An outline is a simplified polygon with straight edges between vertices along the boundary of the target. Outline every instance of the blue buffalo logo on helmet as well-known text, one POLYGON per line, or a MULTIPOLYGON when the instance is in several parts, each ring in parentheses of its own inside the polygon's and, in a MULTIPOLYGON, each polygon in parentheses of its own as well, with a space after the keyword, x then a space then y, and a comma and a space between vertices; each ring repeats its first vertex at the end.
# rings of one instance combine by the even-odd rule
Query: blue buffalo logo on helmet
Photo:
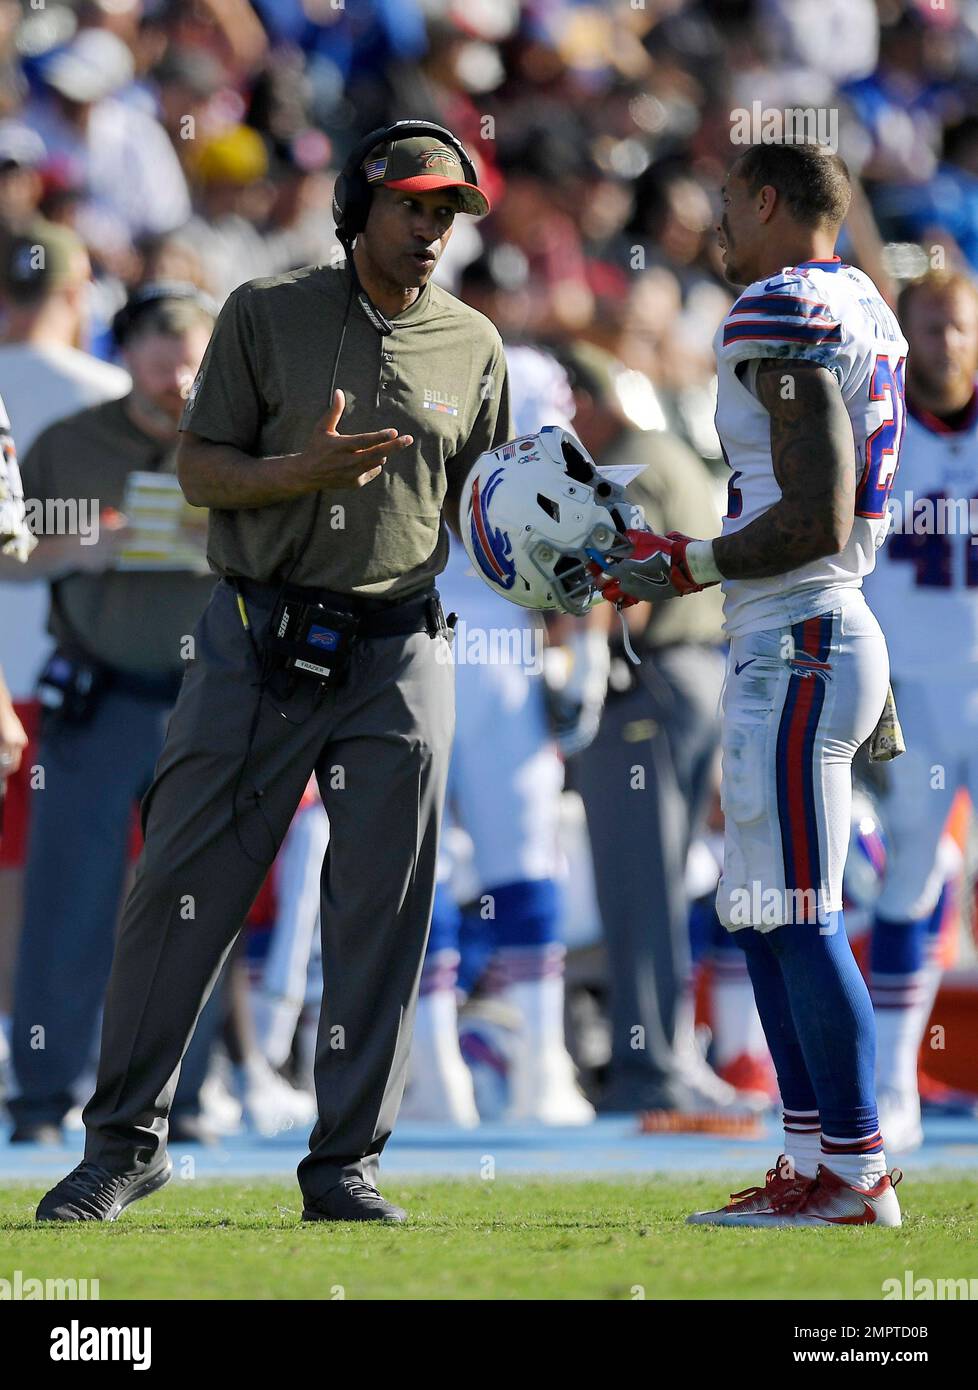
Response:
POLYGON ((488 507, 492 497, 503 477, 504 470, 500 466, 490 475, 481 491, 478 476, 473 482, 470 500, 470 533, 474 556, 486 577, 504 589, 512 589, 516 580, 516 566, 512 556, 512 543, 507 533, 489 523, 488 507))

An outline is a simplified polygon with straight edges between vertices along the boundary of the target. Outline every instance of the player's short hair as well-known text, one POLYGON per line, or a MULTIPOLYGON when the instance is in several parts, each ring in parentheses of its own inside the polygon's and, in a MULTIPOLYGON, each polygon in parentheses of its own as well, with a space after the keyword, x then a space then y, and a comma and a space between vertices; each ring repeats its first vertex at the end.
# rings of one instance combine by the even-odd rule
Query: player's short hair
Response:
POLYGON ((214 318, 207 307, 199 301, 182 299, 162 299, 142 310, 125 336, 125 345, 129 346, 137 340, 154 335, 179 336, 198 327, 205 327, 209 333, 213 329, 214 318))
POLYGON ((766 185, 772 185, 785 200, 794 218, 805 225, 838 227, 843 222, 848 212, 851 199, 850 175, 845 160, 825 146, 814 142, 759 143, 746 150, 735 163, 734 172, 746 182, 752 195, 766 185))
POLYGON ((978 282, 966 272, 953 270, 932 270, 904 285, 899 294, 897 302, 897 316, 900 322, 904 322, 914 299, 925 293, 937 296, 946 296, 958 290, 970 295, 978 312, 978 282))

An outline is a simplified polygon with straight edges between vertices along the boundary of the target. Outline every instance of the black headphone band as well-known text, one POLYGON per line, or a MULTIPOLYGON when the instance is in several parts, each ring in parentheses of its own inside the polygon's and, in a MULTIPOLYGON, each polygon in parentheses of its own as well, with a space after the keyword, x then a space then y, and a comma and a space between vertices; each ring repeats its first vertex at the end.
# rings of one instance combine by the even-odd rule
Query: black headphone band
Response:
POLYGON ((111 326, 113 336, 118 346, 122 346, 136 324, 146 311, 161 303, 175 301, 192 301, 205 313, 213 319, 217 318, 218 308, 209 295, 191 282, 175 281, 155 281, 139 287, 113 317, 111 326))
POLYGON ((368 155, 375 147, 418 135, 431 135, 453 148, 459 157, 466 180, 477 185, 478 177, 474 164, 458 137, 445 127, 431 121, 406 119, 372 131, 362 138, 350 153, 335 181, 333 195, 333 212, 340 240, 347 245, 364 226, 371 191, 361 166, 368 155))

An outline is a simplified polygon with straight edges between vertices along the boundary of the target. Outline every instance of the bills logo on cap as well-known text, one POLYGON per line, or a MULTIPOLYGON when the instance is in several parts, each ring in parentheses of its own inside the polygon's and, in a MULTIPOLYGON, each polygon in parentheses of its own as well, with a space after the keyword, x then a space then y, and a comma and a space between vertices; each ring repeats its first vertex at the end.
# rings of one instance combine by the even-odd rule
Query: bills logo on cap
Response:
POLYGON ((516 579, 516 567, 512 557, 512 544, 508 535, 490 524, 487 510, 492 496, 502 479, 504 470, 498 467, 487 479, 484 490, 480 491, 479 477, 473 482, 470 503, 470 532, 474 556, 486 577, 503 589, 512 589, 516 579))
POLYGON ((423 154, 422 164, 425 169, 436 169, 436 166, 441 166, 441 170, 451 175, 455 174, 461 170, 461 166, 457 158, 444 148, 438 148, 423 154))
POLYGON ((387 157, 385 156, 365 163, 363 167, 365 176, 368 182, 372 183, 382 180, 386 172, 388 161, 387 157))

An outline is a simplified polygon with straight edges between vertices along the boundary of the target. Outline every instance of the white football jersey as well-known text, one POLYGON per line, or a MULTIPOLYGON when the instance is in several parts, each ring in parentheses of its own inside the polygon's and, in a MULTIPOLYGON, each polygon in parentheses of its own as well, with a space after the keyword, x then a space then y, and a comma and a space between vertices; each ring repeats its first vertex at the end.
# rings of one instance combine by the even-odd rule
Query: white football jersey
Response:
POLYGON ((978 669, 978 382, 970 415, 954 430, 932 416, 909 413, 897 484, 889 502, 893 521, 888 541, 880 552, 876 571, 866 583, 866 596, 886 635, 894 677, 903 678, 948 676, 978 669))
POLYGON ((718 369, 717 429, 731 473, 722 535, 734 534, 774 505, 782 495, 772 465, 769 414, 750 388, 751 371, 737 365, 767 358, 809 359, 835 372, 852 425, 856 451, 857 484, 854 527, 843 552, 771 578, 723 581, 725 626, 731 636, 796 623, 827 609, 838 590, 858 588, 875 563, 875 554, 887 528, 887 504, 904 431, 904 367, 908 345, 893 314, 868 276, 835 258, 789 267, 746 288, 729 312, 714 340, 718 369))

